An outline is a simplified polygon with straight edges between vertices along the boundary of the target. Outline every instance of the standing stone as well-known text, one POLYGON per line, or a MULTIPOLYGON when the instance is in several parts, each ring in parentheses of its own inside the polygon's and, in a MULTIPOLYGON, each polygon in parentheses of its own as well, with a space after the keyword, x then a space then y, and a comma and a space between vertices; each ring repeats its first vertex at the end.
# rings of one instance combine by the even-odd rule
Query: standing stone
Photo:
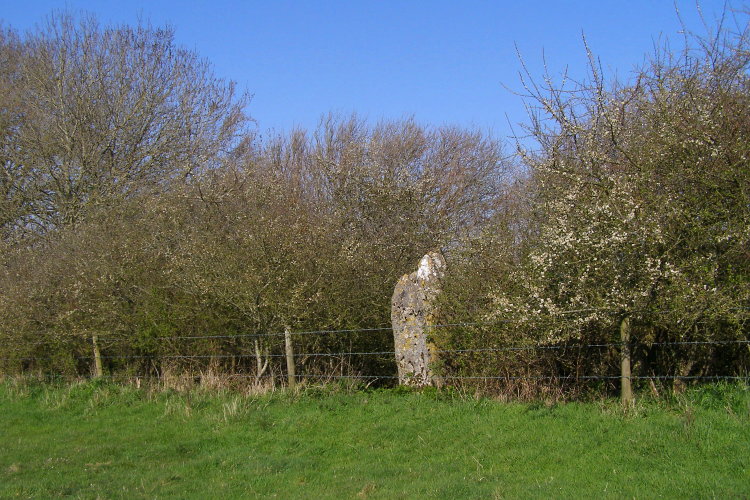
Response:
POLYGON ((432 385, 435 379, 429 365, 436 360, 436 353, 431 351, 427 338, 429 326, 433 321, 435 300, 440 291, 440 282, 444 275, 446 265, 443 256, 436 252, 430 252, 421 259, 418 270, 402 277, 396 285, 392 299, 392 324, 394 336, 396 359, 400 384, 417 386, 432 385))

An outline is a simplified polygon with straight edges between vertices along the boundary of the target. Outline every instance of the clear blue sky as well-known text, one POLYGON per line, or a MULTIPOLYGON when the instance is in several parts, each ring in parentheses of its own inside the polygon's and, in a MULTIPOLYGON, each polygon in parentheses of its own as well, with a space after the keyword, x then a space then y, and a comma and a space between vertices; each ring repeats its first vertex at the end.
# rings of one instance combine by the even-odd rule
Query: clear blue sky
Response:
MULTIPOLYGON (((660 35, 667 35, 678 45, 680 27, 672 0, 500 1, 415 1, 241 1, 215 0, 210 2, 125 0, 116 2, 85 0, 3 0, 0 15, 4 23, 25 32, 56 8, 95 13, 102 23, 135 23, 140 16, 156 25, 171 24, 176 30, 177 41, 212 61, 219 76, 233 80, 254 95, 249 110, 261 130, 288 130, 296 126, 313 129, 322 113, 355 111, 372 121, 413 115, 419 122, 436 125, 449 124, 479 128, 503 137, 510 134, 509 120, 513 124, 526 120, 521 99, 503 87, 519 90, 519 63, 514 49, 517 45, 534 74, 541 74, 543 53, 554 73, 567 66, 572 77, 583 78, 586 72, 581 36, 584 32, 593 51, 600 56, 604 67, 626 77, 660 35)), ((702 31, 694 0, 676 0, 687 27, 702 31)), ((700 3, 706 18, 712 22, 720 13, 725 2, 704 0, 700 3)))

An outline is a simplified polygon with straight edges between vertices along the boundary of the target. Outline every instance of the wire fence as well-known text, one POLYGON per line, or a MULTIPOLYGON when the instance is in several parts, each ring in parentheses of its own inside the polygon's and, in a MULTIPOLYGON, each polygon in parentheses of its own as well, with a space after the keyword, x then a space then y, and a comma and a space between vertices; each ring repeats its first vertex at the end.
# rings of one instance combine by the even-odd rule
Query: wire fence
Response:
MULTIPOLYGON (((151 337, 147 340, 160 342, 178 340, 245 339, 276 337, 283 337, 288 334, 294 336, 323 335, 356 334, 389 331, 393 330, 392 325, 366 328, 338 329, 327 329, 292 331, 262 332, 213 335, 168 335, 151 337)), ((480 321, 445 323, 436 324, 426 326, 428 330, 445 328, 492 327, 507 324, 523 324, 546 323, 554 320, 554 316, 537 315, 523 320, 508 318, 501 318, 490 321, 480 321)), ((620 310, 606 308, 583 308, 572 310, 560 311, 555 314, 563 322, 569 321, 569 317, 576 314, 598 312, 614 313, 620 310)), ((629 312, 634 316, 641 315, 663 315, 677 312, 672 310, 634 310, 629 312)), ((130 336, 123 335, 106 335, 99 337, 100 341, 132 340, 130 336)), ((733 307, 726 310, 730 312, 750 312, 750 307, 733 307)), ((42 345, 49 342, 49 338, 35 341, 36 345, 42 345)), ((40 330, 37 335, 44 336, 47 332, 40 330)), ((706 320, 694 322, 698 324, 706 320)), ((71 340, 76 336, 69 336, 71 340)))
MULTIPOLYGON (((611 343, 591 344, 572 344, 550 345, 539 344, 527 345, 507 345, 499 347, 485 348, 455 349, 437 349, 430 351, 439 354, 494 353, 518 351, 592 349, 611 348, 622 348, 625 344, 618 342, 611 343)), ((104 355, 98 357, 101 359, 223 359, 239 359, 259 357, 257 353, 234 353, 232 354, 171 355, 146 354, 142 355, 104 355)), ((343 351, 339 352, 321 352, 295 353, 295 357, 330 357, 363 356, 395 356, 397 351, 354 351, 350 352, 343 351)), ((677 346, 700 345, 750 345, 750 340, 717 340, 713 341, 689 341, 649 342, 647 346, 677 346)), ((57 359, 55 356, 34 356, 30 357, 0 357, 1 361, 36 361, 57 359)), ((265 358, 285 358, 287 354, 271 353, 260 355, 265 358)), ((72 356, 76 360, 92 360, 96 357, 90 354, 83 356, 72 356)))
MULTIPOLYGON (((452 380, 483 380, 502 381, 525 380, 547 380, 551 381, 572 380, 621 380, 621 375, 583 375, 572 377, 563 377, 551 375, 542 375, 536 376, 530 375, 512 376, 514 375, 486 376, 445 375, 438 377, 441 381, 452 380)), ((750 374, 746 375, 636 375, 627 377, 632 380, 742 380, 750 382, 750 374)), ((357 374, 349 375, 327 374, 297 374, 293 376, 299 380, 310 379, 350 379, 355 380, 359 379, 366 380, 370 379, 381 380, 399 380, 399 375, 365 375, 357 374)), ((123 378, 161 379, 179 377, 182 375, 135 374, 109 374, 101 377, 114 379, 123 378)), ((286 375, 258 375, 242 373, 224 375, 229 378, 266 379, 275 379, 286 378, 286 375)), ((188 374, 187 377, 199 378, 202 376, 188 374)))
MULTIPOLYGON (((363 373, 353 369, 343 374, 343 367, 319 374, 320 368, 302 373, 292 373, 281 364, 274 365, 266 374, 268 363, 275 359, 288 358, 288 353, 283 352, 280 344, 275 351, 267 347, 262 352, 249 346, 231 353, 223 352, 176 354, 107 352, 82 355, 70 355, 69 359, 79 362, 145 361, 150 363, 148 372, 134 373, 123 369, 121 373, 99 374, 112 379, 164 380, 175 375, 166 373, 157 364, 166 362, 189 361, 198 362, 198 378, 206 375, 208 367, 205 362, 233 361, 254 361, 233 372, 221 374, 228 379, 280 380, 291 378, 297 380, 358 380, 366 382, 395 381, 400 377, 394 373, 363 373), (267 366, 260 368, 262 362, 267 366), (252 368, 257 368, 254 374, 252 368)), ((497 344, 486 347, 436 349, 431 351, 442 358, 473 354, 488 355, 503 353, 602 350, 621 350, 625 347, 633 347, 635 343, 612 342, 594 343, 526 343, 497 344)), ((513 374, 455 374, 448 373, 438 375, 441 383, 462 382, 493 382, 538 381, 554 382, 611 381, 622 380, 622 376, 609 373, 590 373, 569 375, 513 374)), ((329 329, 218 335, 179 335, 156 337, 149 340, 157 343, 170 340, 263 339, 362 334, 393 331, 391 325, 359 329, 329 329)), ((354 350, 328 351, 295 352, 294 358, 303 370, 307 359, 349 360, 353 358, 370 357, 392 362, 397 354, 395 350, 354 350)), ((626 378, 636 381, 749 381, 750 376, 740 373, 710 374, 652 374, 631 375, 626 378)), ((646 346, 664 348, 687 346, 747 346, 750 354, 750 340, 743 339, 685 340, 647 342, 646 346)), ((59 359, 58 355, 28 355, 0 357, 0 366, 19 363, 27 365, 59 359)), ((460 322, 431 325, 428 329, 469 328, 491 328, 502 322, 460 322)), ((99 338, 102 343, 132 340, 123 337, 108 336, 99 338)), ((70 337, 57 342, 77 342, 79 350, 85 338, 70 337)), ((40 339, 27 345, 40 346, 50 343, 50 339, 40 339)), ((4 353, 22 352, 5 346, 4 353)))

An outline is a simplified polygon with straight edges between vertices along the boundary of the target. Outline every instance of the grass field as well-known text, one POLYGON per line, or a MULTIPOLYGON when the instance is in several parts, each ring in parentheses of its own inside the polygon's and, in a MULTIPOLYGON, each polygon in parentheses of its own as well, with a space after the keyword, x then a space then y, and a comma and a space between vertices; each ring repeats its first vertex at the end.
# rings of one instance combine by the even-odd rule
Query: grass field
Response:
POLYGON ((1 498, 255 498, 624 498, 705 498, 750 497, 750 390, 736 386, 714 386, 693 390, 676 400, 640 402, 627 413, 614 401, 554 405, 501 403, 487 399, 462 398, 445 392, 353 391, 337 387, 249 396, 226 393, 150 391, 95 382, 63 386, 7 380, 0 383, 0 493, 1 498))

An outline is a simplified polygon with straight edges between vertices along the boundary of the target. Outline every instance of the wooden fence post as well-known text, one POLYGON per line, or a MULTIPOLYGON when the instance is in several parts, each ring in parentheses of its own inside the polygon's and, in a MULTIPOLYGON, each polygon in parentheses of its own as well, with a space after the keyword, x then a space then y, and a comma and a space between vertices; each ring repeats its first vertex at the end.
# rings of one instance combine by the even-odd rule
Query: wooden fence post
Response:
POLYGON ((101 355, 99 346, 98 341, 98 335, 92 335, 92 340, 95 364, 94 369, 94 377, 98 378, 103 376, 103 371, 102 366, 101 355))
POLYGON ((630 405, 633 401, 633 396, 631 380, 631 370, 630 321, 629 316, 622 317, 620 325, 621 347, 621 403, 630 405))
POLYGON ((290 389, 294 389, 296 384, 296 378, 294 357, 293 346, 291 336, 291 334, 288 327, 285 330, 285 336, 286 358, 288 377, 288 385, 290 389))

